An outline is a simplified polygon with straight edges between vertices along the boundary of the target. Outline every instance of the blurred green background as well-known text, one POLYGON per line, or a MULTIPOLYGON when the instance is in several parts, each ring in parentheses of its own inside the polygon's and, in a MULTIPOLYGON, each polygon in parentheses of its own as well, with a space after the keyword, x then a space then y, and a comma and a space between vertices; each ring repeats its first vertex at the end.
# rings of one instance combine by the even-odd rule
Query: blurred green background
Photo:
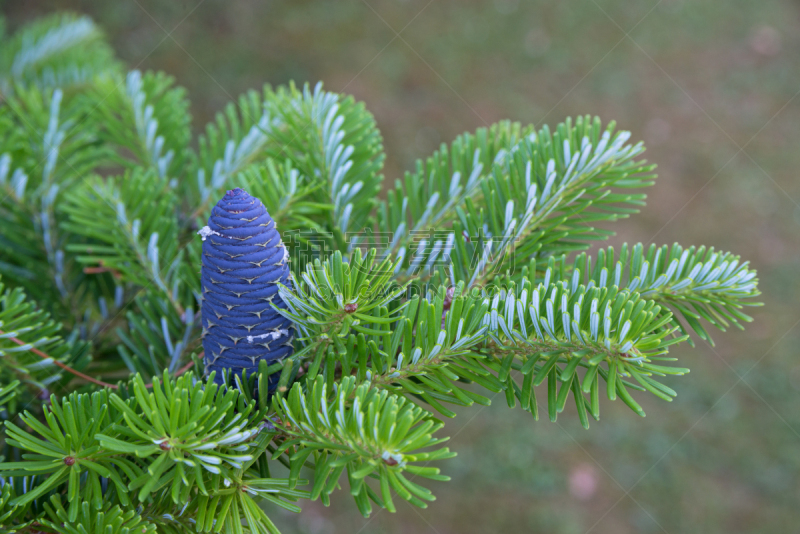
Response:
POLYGON ((617 225, 618 235, 612 242, 707 244, 744 255, 759 271, 765 307, 754 309, 755 321, 747 331, 716 335, 717 347, 700 344, 675 350, 692 374, 667 382, 680 393, 672 404, 640 396, 648 416, 642 420, 619 402, 605 405, 602 421, 584 431, 568 408, 556 424, 533 420, 521 410, 509 410, 500 396, 490 408, 464 410, 447 428, 459 457, 443 467, 454 481, 433 487, 440 499, 425 511, 402 504, 396 516, 381 510, 365 521, 343 491, 329 508, 309 502, 300 516, 272 510, 285 534, 452 533, 783 533, 800 531, 800 325, 800 180, 800 3, 787 1, 577 0, 341 0, 337 1, 157 0, 28 0, 2 3, 11 30, 41 14, 67 9, 91 15, 107 32, 121 59, 131 68, 165 70, 189 90, 197 130, 230 99, 265 83, 323 81, 328 90, 348 92, 367 103, 383 132, 388 158, 385 173, 390 180, 454 135, 506 118, 543 125, 585 112, 614 120, 648 145, 647 158, 659 164, 659 179, 646 212, 617 225))

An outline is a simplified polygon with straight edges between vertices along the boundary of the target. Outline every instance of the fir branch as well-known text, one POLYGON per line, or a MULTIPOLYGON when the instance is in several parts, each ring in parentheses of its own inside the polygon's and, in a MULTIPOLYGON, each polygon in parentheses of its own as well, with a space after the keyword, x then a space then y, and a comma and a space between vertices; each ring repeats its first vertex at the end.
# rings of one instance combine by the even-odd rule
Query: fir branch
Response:
POLYGON ((480 348, 486 339, 488 327, 484 322, 489 304, 474 296, 462 294, 463 284, 451 292, 430 293, 425 299, 413 298, 399 321, 386 331, 382 339, 378 336, 372 336, 357 345, 366 349, 359 357, 369 363, 358 366, 367 367, 365 377, 373 387, 386 388, 393 392, 420 398, 440 413, 453 418, 456 414, 444 406, 441 402, 468 407, 475 402, 485 405, 491 404, 489 399, 466 387, 467 383, 474 382, 493 392, 499 392, 504 387, 487 370, 480 348))
POLYGON ((171 296, 171 280, 162 276, 162 265, 169 265, 168 275, 172 275, 180 258, 177 239, 177 227, 174 220, 175 200, 165 180, 157 177, 154 171, 146 171, 138 168, 116 183, 95 179, 89 179, 66 194, 65 201, 59 209, 70 218, 63 227, 74 234, 86 237, 88 242, 70 245, 68 250, 78 253, 77 260, 83 264, 92 264, 115 270, 121 275, 122 280, 144 286, 151 284, 158 288, 167 296, 171 296))
MULTIPOLYGON (((189 105, 183 88, 173 87, 174 79, 162 73, 145 73, 135 70, 129 72, 123 81, 116 76, 107 76, 99 79, 87 99, 98 103, 91 106, 91 119, 97 122, 103 140, 118 149, 116 160, 126 166, 133 166, 130 156, 135 156, 135 162, 145 168, 150 167, 155 170, 159 178, 166 179, 174 178, 182 174, 186 159, 189 154, 189 143, 191 139, 189 105)), ((171 187, 178 187, 177 182, 170 182, 171 187)))
POLYGON ((448 479, 427 462, 453 456, 434 435, 442 426, 433 412, 454 418, 453 406, 491 403, 484 389, 539 416, 536 388, 545 384, 547 414, 554 420, 572 396, 582 425, 599 416, 600 388, 643 415, 633 389, 670 401, 676 394, 661 377, 686 373, 667 352, 693 332, 710 342, 706 322, 721 330, 751 320, 742 311, 758 294, 756 273, 736 256, 700 247, 625 247, 569 257, 612 233, 595 225, 629 216, 641 207, 655 168, 640 159, 643 145, 588 116, 538 130, 507 121, 456 138, 395 183, 381 203, 382 138, 370 113, 352 98, 307 85, 248 92, 218 115, 193 150, 186 93, 164 74, 132 72, 121 78, 106 46, 88 18, 62 17, 37 23, 2 41, 0 59, 0 273, 14 289, 0 291, 0 393, 8 460, 0 463, 0 531, 43 531, 76 534, 100 529, 111 534, 215 532, 277 534, 264 503, 299 512, 299 499, 319 499, 327 505, 345 473, 360 512, 368 516, 374 503, 393 512, 395 496, 422 507, 434 496, 412 478, 448 479), (225 387, 197 378, 192 370, 203 371, 200 320, 225 326, 224 336, 239 344, 241 329, 263 327, 264 302, 244 302, 244 295, 270 302, 276 291, 287 306, 277 320, 300 333, 273 361, 253 352, 243 360, 217 361, 225 387), (203 266, 203 244, 192 229, 226 187, 242 186, 263 200, 267 213, 252 219, 246 195, 209 228, 212 238, 236 228, 214 266, 203 266), (210 316, 195 311, 215 283, 228 292, 210 316), (260 247, 287 242, 289 253, 265 266, 260 247), (251 238, 241 226, 272 228, 269 242, 238 243, 251 238), (239 272, 227 279, 200 279, 203 268, 239 272), (289 468, 286 479, 271 476, 272 460, 289 468), (63 388, 67 397, 46 399, 47 389, 63 388), (308 491, 298 489, 304 469, 312 480, 308 491), (66 329, 32 302, 48 305, 66 329), (95 338, 91 371, 85 339, 95 338), (123 176, 108 176, 109 165, 122 165, 123 176), (299 257, 303 247, 320 259, 299 257), (113 384, 108 379, 130 375, 134 378, 113 384), (29 413, 17 410, 38 400, 29 413))
POLYGON ((571 391, 575 397, 582 424, 588 426, 587 412, 597 419, 599 414, 597 385, 600 377, 606 381, 608 397, 612 401, 618 396, 639 415, 645 414, 630 395, 627 388, 647 391, 669 402, 676 392, 651 377, 685 373, 689 370, 659 364, 672 359, 666 357, 669 346, 686 340, 688 336, 672 337, 678 327, 670 327, 671 314, 663 311, 654 301, 645 299, 635 292, 602 287, 579 287, 571 290, 566 282, 541 283, 534 287, 526 280, 519 293, 512 290, 495 294, 487 320, 493 345, 490 350, 499 358, 498 377, 522 401, 523 407, 535 413, 533 388, 548 380, 548 407, 551 421, 563 408, 571 391), (509 381, 511 369, 519 370, 525 378, 521 389, 509 381), (576 372, 579 366, 587 370, 582 380, 576 372), (563 384, 556 393, 558 382, 563 384), (587 400, 582 393, 590 394, 587 400), (632 378, 636 383, 623 379, 632 378))
POLYGON ((634 160, 643 150, 642 144, 628 145, 629 132, 614 133, 614 122, 603 129, 598 118, 579 117, 574 124, 570 121, 560 124, 553 133, 546 127, 538 132, 530 130, 513 145, 497 153, 491 166, 489 176, 480 183, 481 199, 466 198, 463 206, 457 206, 458 220, 453 223, 452 230, 435 228, 433 237, 417 236, 416 250, 407 252, 409 259, 400 279, 433 279, 434 285, 454 285, 460 281, 479 287, 487 283, 496 275, 514 269, 515 258, 539 257, 587 248, 586 240, 606 239, 612 232, 595 229, 590 224, 599 221, 623 218, 637 211, 645 195, 623 191, 653 184, 652 166, 634 160), (615 193, 612 188, 622 188, 623 192, 615 193))
POLYGON ((345 378, 337 383, 335 391, 331 391, 322 377, 317 377, 305 392, 297 383, 285 398, 273 401, 273 408, 282 421, 279 430, 289 438, 278 447, 273 458, 292 448, 290 481, 295 480, 308 457, 313 455, 315 462, 315 477, 311 497, 316 499, 324 492, 329 495, 336 487, 341 474, 346 470, 353 495, 362 514, 368 516, 371 510, 370 499, 393 512, 392 491, 411 503, 424 508, 433 497, 430 491, 406 478, 403 472, 435 480, 449 480, 435 468, 427 467, 427 462, 453 457, 454 453, 443 447, 423 453, 419 450, 436 446, 445 440, 431 437, 443 425, 430 417, 428 413, 401 397, 371 388, 368 384, 357 385, 354 377, 345 378), (376 477, 380 483, 380 493, 376 493, 366 482, 367 477, 376 477))
POLYGON ((253 164, 259 163, 259 158, 264 155, 276 122, 271 113, 264 105, 272 93, 270 87, 265 87, 262 94, 251 90, 239 97, 238 103, 229 103, 223 112, 217 114, 215 121, 207 125, 204 134, 198 138, 199 149, 197 159, 194 165, 194 173, 197 177, 197 185, 198 207, 191 213, 190 220, 194 220, 205 213, 209 205, 225 186, 230 178, 253 164))
POLYGON ((9 39, 3 40, 0 58, 0 93, 7 94, 12 93, 15 84, 33 85, 41 89, 86 85, 97 73, 115 71, 117 67, 112 50, 105 41, 99 29, 89 17, 64 14, 44 18, 26 26, 9 39))
MULTIPOLYGON (((346 264, 339 251, 323 262, 317 261, 308 265, 293 289, 282 286, 279 291, 282 300, 287 304, 288 310, 274 308, 282 315, 292 320, 298 329, 305 346, 292 357, 296 359, 307 356, 314 361, 309 372, 312 379, 327 353, 328 347, 333 347, 338 354, 348 354, 348 349, 344 344, 350 332, 371 333, 374 329, 367 328, 361 323, 375 323, 388 324, 394 322, 398 317, 386 313, 386 306, 403 294, 404 288, 391 283, 393 265, 388 258, 379 263, 375 261, 377 250, 372 248, 362 260, 361 249, 356 249, 346 264)), ((396 314, 403 310, 400 306, 391 313, 396 314)))
POLYGON ((128 329, 117 328, 116 332, 121 342, 116 347, 116 351, 122 361, 131 373, 139 373, 145 376, 157 376, 165 369, 175 373, 183 357, 199 344, 200 318, 190 306, 180 314, 172 301, 152 290, 143 292, 133 300, 133 309, 125 313, 128 329))
MULTIPOLYGON (((81 372, 67 365, 25 342, 17 338, 10 335, 4 331, 0 329, 0 339, 6 339, 22 347, 36 355, 70 373, 89 382, 93 383, 102 387, 107 387, 115 390, 118 386, 100 381, 81 372)), ((6 402, 0 402, 0 404, 4 404, 6 402)))
POLYGON ((105 507, 99 510, 93 508, 88 501, 82 501, 77 517, 73 518, 64 506, 59 495, 53 495, 45 505, 49 519, 42 519, 41 526, 48 527, 61 534, 84 534, 88 533, 121 534, 144 534, 157 532, 155 524, 146 521, 134 510, 125 510, 119 506, 105 507))
POLYGON ((571 271, 565 269, 560 276, 569 281, 574 289, 577 284, 591 284, 601 287, 615 286, 637 292, 646 298, 663 304, 675 312, 670 322, 672 326, 677 326, 684 334, 688 333, 687 326, 700 337, 713 345, 713 340, 703 325, 701 319, 722 331, 731 325, 743 330, 742 322, 749 322, 753 319, 741 311, 743 307, 762 305, 751 300, 759 295, 757 273, 737 256, 702 246, 685 248, 677 244, 660 246, 651 245, 647 250, 639 243, 632 247, 624 244, 617 256, 613 248, 599 250, 593 267, 591 258, 584 254, 575 258, 571 271))
POLYGON ((4 244, 0 253, 0 271, 8 279, 25 288, 31 296, 41 302, 51 303, 51 309, 67 315, 72 311, 69 296, 76 288, 67 286, 75 283, 76 278, 70 256, 64 249, 69 237, 60 230, 56 209, 63 192, 76 180, 90 173, 95 166, 107 161, 108 152, 105 147, 97 145, 95 133, 89 128, 79 128, 84 112, 83 105, 74 98, 65 100, 60 89, 44 92, 34 89, 21 89, 0 108, 0 115, 5 115, 15 132, 4 156, 0 157, 0 181, 12 195, 4 197, 0 204, 0 217, 10 226, 0 225, 0 243, 4 244), (39 272, 48 272, 53 283, 42 284, 35 281, 39 272), (7 177, 13 167, 16 167, 9 182, 7 177))
MULTIPOLYGON (((404 179, 395 181, 394 188, 387 192, 387 201, 381 203, 378 211, 379 231, 392 238, 382 253, 389 255, 397 255, 411 261, 412 245, 420 243, 429 229, 447 229, 452 225, 467 199, 473 199, 480 194, 480 183, 486 177, 485 169, 490 169, 497 158, 503 155, 519 142, 520 138, 531 133, 531 128, 523 129, 519 123, 504 121, 487 128, 478 129, 475 134, 465 133, 456 138, 449 148, 446 144, 424 161, 418 160, 414 172, 406 172, 404 179)), ((449 251, 443 251, 442 257, 446 257, 449 251)))
POLYGON ((376 127, 374 118, 364 107, 363 103, 356 103, 355 99, 324 91, 320 82, 313 90, 306 84, 301 92, 292 85, 287 88, 279 88, 267 101, 266 110, 276 119, 276 126, 270 132, 269 154, 277 159, 288 157, 296 168, 313 182, 326 184, 315 197, 317 201, 333 205, 325 226, 326 230, 333 232, 339 250, 356 245, 358 239, 346 241, 347 232, 359 232, 366 227, 380 190, 381 174, 384 158, 381 136, 376 127))
POLYGON ((61 325, 52 320, 49 314, 37 308, 27 297, 21 288, 7 289, 0 283, 0 360, 0 377, 4 377, 4 382, 11 382, 14 376, 32 388, 35 396, 50 385, 58 383, 62 380, 62 374, 56 369, 62 369, 91 382, 96 380, 81 372, 88 364, 87 344, 78 341, 74 338, 65 340, 61 337, 62 331, 61 325))
MULTIPOLYGON (((175 504, 185 504, 193 510, 207 510, 218 522, 236 524, 239 514, 227 515, 230 506, 219 502, 228 498, 237 499, 244 516, 255 514, 265 519, 249 495, 275 502, 281 497, 291 500, 305 497, 309 494, 292 488, 298 482, 270 478, 260 463, 269 438, 259 435, 264 412, 256 409, 234 390, 221 391, 214 385, 197 382, 190 373, 173 381, 165 373, 165 382, 155 379, 150 393, 140 375, 117 394, 106 390, 89 395, 74 393, 61 401, 54 396, 44 412, 45 425, 26 411, 20 419, 34 432, 27 431, 11 422, 5 422, 10 445, 29 451, 25 461, 0 463, 0 469, 12 476, 23 474, 28 467, 47 477, 34 490, 15 497, 9 504, 26 506, 53 489, 65 486, 69 504, 68 521, 76 521, 82 509, 82 503, 94 498, 103 478, 110 482, 105 496, 127 509, 134 502, 151 503, 150 496, 166 492, 175 504), (224 505, 212 515, 218 504, 224 505)), ((249 524, 253 529, 259 521, 249 524)))

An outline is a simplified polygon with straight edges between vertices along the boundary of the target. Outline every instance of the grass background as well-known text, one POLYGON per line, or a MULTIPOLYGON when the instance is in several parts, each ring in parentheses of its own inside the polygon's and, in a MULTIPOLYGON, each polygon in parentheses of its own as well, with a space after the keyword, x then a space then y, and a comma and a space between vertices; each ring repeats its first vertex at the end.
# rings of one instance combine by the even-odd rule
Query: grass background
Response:
POLYGON ((0 3, 11 30, 39 15, 66 9, 89 14, 104 28, 122 60, 131 68, 165 70, 189 90, 195 127, 199 130, 225 103, 247 89, 269 84, 322 80, 328 90, 348 92, 367 103, 383 132, 388 158, 384 174, 391 180, 455 135, 506 118, 540 125, 587 113, 614 120, 648 145, 647 158, 660 166, 647 211, 616 225, 618 242, 707 244, 744 255, 759 271, 765 307, 754 309, 755 322, 745 331, 716 335, 717 346, 680 347, 675 352, 692 373, 668 381, 680 394, 672 404, 639 395, 648 416, 642 420, 619 402, 604 404, 602 420, 584 432, 568 408, 556 424, 533 420, 521 410, 509 410, 499 396, 491 407, 464 410, 446 428, 458 457, 442 467, 454 480, 433 487, 440 500, 424 511, 400 503, 396 516, 381 510, 365 521, 342 491, 331 508, 306 502, 302 516, 272 510, 285 534, 450 533, 787 533, 800 529, 800 365, 798 359, 800 303, 800 145, 800 4, 788 1, 578 0, 346 0, 332 1, 180 0, 33 0, 0 3))

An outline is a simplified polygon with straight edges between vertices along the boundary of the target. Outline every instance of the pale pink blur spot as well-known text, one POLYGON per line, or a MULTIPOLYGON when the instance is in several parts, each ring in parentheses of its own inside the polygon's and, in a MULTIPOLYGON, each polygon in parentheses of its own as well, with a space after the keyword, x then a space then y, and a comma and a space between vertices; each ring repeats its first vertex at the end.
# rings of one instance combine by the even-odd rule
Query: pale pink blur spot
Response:
POLYGON ((593 466, 586 464, 582 464, 573 468, 569 476, 569 491, 572 496, 580 500, 588 500, 592 498, 596 492, 598 483, 596 472, 593 466))

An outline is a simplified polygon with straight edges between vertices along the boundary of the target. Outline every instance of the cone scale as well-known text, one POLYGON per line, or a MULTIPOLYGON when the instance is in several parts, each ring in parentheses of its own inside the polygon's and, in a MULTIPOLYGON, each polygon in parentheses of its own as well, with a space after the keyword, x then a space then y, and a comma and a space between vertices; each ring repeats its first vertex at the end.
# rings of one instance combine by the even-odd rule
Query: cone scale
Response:
POLYGON ((261 201, 238 187, 227 192, 213 209, 207 226, 198 232, 203 239, 201 279, 202 291, 202 313, 204 360, 207 374, 216 371, 215 383, 223 384, 223 371, 227 369, 238 376, 245 370, 251 372, 257 369, 260 361, 275 362, 291 354, 293 333, 291 322, 279 314, 272 305, 285 309, 286 305, 278 295, 279 283, 291 287, 291 273, 288 263, 288 253, 274 222, 261 201))

